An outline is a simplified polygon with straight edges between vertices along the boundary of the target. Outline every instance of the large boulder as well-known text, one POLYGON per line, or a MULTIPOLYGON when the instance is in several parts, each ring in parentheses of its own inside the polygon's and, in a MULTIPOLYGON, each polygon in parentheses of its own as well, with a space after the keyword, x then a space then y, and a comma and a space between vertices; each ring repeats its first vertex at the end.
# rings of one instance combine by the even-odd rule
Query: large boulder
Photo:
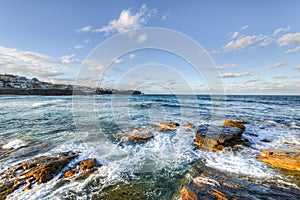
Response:
POLYGON ((172 200, 203 200, 201 199, 211 200, 243 199, 247 200, 254 199, 297 199, 299 196, 299 189, 293 188, 285 188, 289 185, 278 185, 272 181, 268 182, 265 180, 262 182, 254 178, 252 179, 246 176, 233 174, 199 164, 193 167, 192 169, 187 172, 178 189, 173 195, 172 200))
POLYGON ((95 158, 88 158, 79 162, 75 163, 71 169, 64 173, 64 177, 66 178, 81 177, 85 177, 91 174, 97 170, 98 168, 102 166, 95 158))
POLYGON ((291 152, 276 150, 269 151, 265 150, 263 150, 257 157, 260 161, 264 162, 272 166, 287 170, 300 171, 300 152, 298 151, 291 152))
POLYGON ((195 141, 196 145, 200 148, 209 149, 214 151, 218 151, 222 150, 226 147, 232 147, 239 144, 244 144, 249 141, 246 141, 248 140, 242 138, 243 130, 239 128, 226 126, 220 126, 207 124, 203 124, 199 126, 198 127, 195 137, 195 141))
POLYGON ((54 155, 36 157, 19 163, 16 165, 9 168, 7 172, 2 173, 3 176, 0 179, 0 199, 5 199, 7 195, 11 193, 17 189, 21 186, 26 184, 24 190, 30 189, 33 183, 44 183, 51 180, 54 176, 58 174, 70 161, 76 158, 78 154, 74 152, 61 152, 63 153, 58 153, 54 155))
POLYGON ((131 142, 135 142, 146 141, 152 139, 154 136, 149 129, 150 128, 145 127, 142 127, 135 129, 119 134, 118 136, 121 137, 122 140, 131 142))

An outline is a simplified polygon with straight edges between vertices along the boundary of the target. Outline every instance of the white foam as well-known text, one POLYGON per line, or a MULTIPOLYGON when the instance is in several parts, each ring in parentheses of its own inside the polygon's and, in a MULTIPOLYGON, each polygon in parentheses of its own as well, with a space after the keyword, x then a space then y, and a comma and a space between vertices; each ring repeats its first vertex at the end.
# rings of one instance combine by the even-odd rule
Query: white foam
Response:
POLYGON ((32 104, 32 107, 39 107, 43 106, 56 104, 63 103, 66 101, 62 99, 56 99, 54 100, 47 101, 43 101, 37 102, 32 104))
POLYGON ((16 139, 12 141, 11 141, 1 147, 4 149, 15 149, 26 146, 28 143, 29 142, 22 139, 18 139, 20 138, 16 139))
POLYGON ((202 152, 202 156, 205 158, 207 166, 218 169, 222 171, 224 171, 237 174, 241 174, 253 177, 261 178, 265 178, 272 177, 272 176, 275 172, 270 169, 267 168, 267 166, 256 159, 254 154, 250 152, 241 152, 237 153, 231 152, 221 152, 217 153, 211 152, 202 152))

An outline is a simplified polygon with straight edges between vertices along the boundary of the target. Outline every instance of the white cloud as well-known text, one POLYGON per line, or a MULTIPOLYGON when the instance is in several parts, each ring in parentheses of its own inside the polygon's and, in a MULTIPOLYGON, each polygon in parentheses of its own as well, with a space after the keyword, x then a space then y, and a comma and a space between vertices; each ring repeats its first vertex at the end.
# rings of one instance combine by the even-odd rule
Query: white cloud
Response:
POLYGON ((162 20, 166 20, 170 15, 170 12, 166 12, 161 18, 162 20))
POLYGON ((88 44, 89 42, 90 44, 91 39, 86 39, 84 40, 80 43, 76 45, 74 45, 74 49, 80 49, 85 48, 88 44))
POLYGON ((265 67, 265 69, 271 69, 281 67, 287 64, 286 62, 278 62, 280 63, 276 63, 265 67))
POLYGON ((113 63, 118 64, 123 62, 123 60, 121 59, 113 59, 113 63))
POLYGON ((234 39, 238 37, 239 33, 240 32, 234 32, 231 37, 231 39, 234 39))
POLYGON ((148 38, 146 34, 142 34, 138 36, 138 42, 141 43, 142 43, 148 40, 148 38))
POLYGON ((112 32, 122 33, 138 28, 142 27, 143 25, 147 23, 148 19, 152 17, 156 12, 156 10, 154 9, 148 10, 145 4, 144 3, 137 13, 133 14, 132 14, 130 9, 125 10, 121 11, 120 15, 118 19, 115 19, 109 22, 109 24, 101 28, 95 30, 95 32, 103 32, 107 34, 111 33, 112 32))
POLYGON ((76 32, 82 33, 86 33, 91 31, 93 27, 89 25, 90 26, 86 26, 76 30, 76 32))
POLYGON ((78 45, 74 45, 75 50, 76 49, 80 49, 85 47, 84 46, 80 44, 76 44, 78 45))
POLYGON ((300 71, 300 66, 296 66, 296 67, 293 68, 297 70, 300 71))
POLYGON ((86 68, 91 71, 98 71, 105 70, 111 72, 118 72, 122 70, 119 69, 114 67, 110 67, 106 68, 106 66, 102 63, 96 60, 92 59, 87 59, 82 62, 82 65, 86 68))
MULTIPOLYGON (((230 51, 243 49, 250 48, 256 48, 268 46, 270 43, 277 40, 278 44, 281 46, 285 46, 291 43, 300 43, 300 33, 289 34, 281 35, 290 30, 290 27, 282 27, 273 31, 273 33, 271 34, 244 35, 239 32, 234 32, 231 36, 231 41, 224 45, 221 50, 226 51, 230 51), (281 37, 278 39, 276 38, 281 37)), ((287 52, 293 52, 299 50, 297 49, 291 49, 291 50, 287 52)), ((246 28, 249 26, 245 26, 246 28)), ((220 51, 215 51, 218 52, 220 51)))
POLYGON ((34 52, 18 50, 18 49, 2 47, 0 45, 0 65, 2 69, 1 71, 5 73, 9 73, 27 76, 46 77, 51 77, 60 75, 64 74, 65 70, 66 71, 70 69, 60 60, 52 58, 46 55, 34 52))
POLYGON ((207 70, 222 70, 233 69, 237 68, 237 64, 223 64, 225 65, 214 67, 205 67, 202 69, 207 70))
POLYGON ((242 31, 248 28, 250 26, 247 25, 245 25, 241 27, 241 29, 242 31))
POLYGON ((292 53, 296 52, 300 50, 300 46, 296 47, 292 49, 290 49, 286 51, 284 52, 286 53, 292 53))
POLYGON ((74 62, 76 60, 74 59, 75 55, 73 54, 71 55, 67 55, 63 56, 60 58, 62 63, 67 64, 74 62))
POLYGON ((225 49, 232 50, 242 49, 250 46, 253 44, 254 44, 255 38, 255 36, 245 36, 241 37, 235 40, 230 41, 227 45, 224 46, 225 49))
POLYGON ((93 71, 102 70, 106 67, 103 64, 96 60, 90 59, 86 59, 88 60, 84 60, 82 63, 83 66, 86 67, 88 68, 86 69, 93 71))
POLYGON ((245 83, 256 83, 262 81, 258 78, 254 79, 251 79, 246 81, 245 83))
POLYGON ((244 73, 226 73, 219 76, 222 78, 235 78, 247 76, 252 76, 252 73, 246 72, 244 73))
POLYGON ((286 32, 290 30, 290 27, 288 26, 286 27, 282 27, 275 30, 272 35, 275 36, 279 35, 286 32))
POLYGON ((229 69, 233 69, 237 67, 237 64, 225 64, 221 66, 219 66, 218 65, 217 70, 224 70, 229 69))
POLYGON ((281 36, 277 41, 278 45, 282 47, 285 46, 286 46, 290 44, 299 44, 300 42, 300 32, 296 32, 298 33, 289 33, 281 36))
POLYGON ((130 54, 129 56, 129 60, 133 60, 136 56, 136 54, 130 54))
POLYGON ((0 55, 5 56, 11 57, 11 59, 17 59, 23 62, 43 63, 52 64, 57 64, 57 61, 54 59, 46 55, 34 52, 17 50, 17 49, 2 47, 0 45, 0 55))
POLYGON ((287 76, 279 75, 277 76, 272 77, 275 79, 285 79, 286 77, 287 76))

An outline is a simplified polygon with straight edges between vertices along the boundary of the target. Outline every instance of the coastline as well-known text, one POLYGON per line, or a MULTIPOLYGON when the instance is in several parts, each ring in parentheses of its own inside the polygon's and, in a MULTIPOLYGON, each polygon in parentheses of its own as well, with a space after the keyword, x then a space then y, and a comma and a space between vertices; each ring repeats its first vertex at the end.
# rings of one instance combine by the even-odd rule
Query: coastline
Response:
POLYGON ((24 95, 32 95, 51 96, 63 96, 78 95, 82 95, 109 94, 130 94, 139 95, 143 94, 142 92, 138 91, 127 90, 121 91, 115 91, 113 92, 109 90, 107 91, 102 90, 98 90, 92 91, 93 90, 85 91, 81 90, 63 89, 30 89, 10 88, 3 88, 5 89, 0 89, 0 96, 5 95, 17 95, 15 96, 24 95))

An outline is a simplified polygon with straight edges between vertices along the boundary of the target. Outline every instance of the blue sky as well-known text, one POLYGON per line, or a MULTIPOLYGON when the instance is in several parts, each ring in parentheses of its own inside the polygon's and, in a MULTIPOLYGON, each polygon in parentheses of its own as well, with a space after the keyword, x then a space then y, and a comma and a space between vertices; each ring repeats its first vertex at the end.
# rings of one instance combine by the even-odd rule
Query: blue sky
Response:
MULTIPOLYGON (((178 31, 192 38, 207 50, 215 64, 226 93, 231 94, 300 94, 300 2, 296 0, 285 1, 281 0, 273 1, 269 0, 261 1, 219 1, 215 0, 205 1, 151 1, 79 1, 63 0, 42 1, 1 0, 0 5, 0 73, 9 73, 23 75, 29 77, 37 77, 41 80, 66 83, 73 83, 82 64, 90 63, 85 60, 92 50, 99 44, 114 35, 138 28, 149 27, 159 27, 171 29, 178 31)), ((181 82, 176 82, 176 75, 162 75, 158 82, 165 87, 151 86, 146 84, 141 84, 147 80, 136 75, 120 86, 115 84, 134 67, 149 63, 159 63, 167 66, 183 76, 193 90, 198 93, 208 93, 209 89, 203 78, 195 76, 191 65, 179 58, 169 53, 155 50, 142 50, 129 53, 113 60, 112 69, 108 71, 102 79, 101 84, 106 87, 110 87, 134 89, 143 85, 142 89, 148 92, 165 92, 166 85, 171 90, 175 88, 180 92, 185 92, 181 82)), ((158 70, 157 66, 147 65, 143 72, 147 74, 157 74, 152 70, 158 70)), ((103 69, 97 63, 98 74, 103 69)), ((161 70, 166 74, 166 69, 161 70)))

